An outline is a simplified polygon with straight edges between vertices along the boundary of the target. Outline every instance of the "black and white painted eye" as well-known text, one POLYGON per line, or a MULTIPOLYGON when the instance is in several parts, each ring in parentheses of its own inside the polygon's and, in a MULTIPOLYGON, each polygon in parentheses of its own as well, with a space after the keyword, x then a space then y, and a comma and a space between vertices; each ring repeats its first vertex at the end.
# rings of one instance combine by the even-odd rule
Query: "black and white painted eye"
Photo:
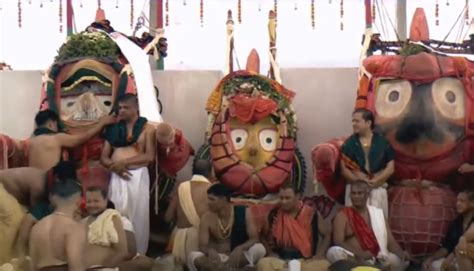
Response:
POLYGON ((105 101, 102 103, 106 106, 110 107, 112 105, 111 101, 105 101))
POLYGON ((67 104, 67 107, 70 107, 74 105, 76 103, 73 101, 69 101, 71 102, 67 102, 66 106, 67 104))
POLYGON ((259 134, 259 138, 260 144, 265 151, 273 151, 276 149, 277 143, 277 137, 278 135, 276 130, 272 129, 262 129, 259 134))
POLYGON ((375 108, 378 115, 385 118, 393 118, 398 116, 404 112, 406 108, 410 101, 412 94, 412 86, 408 80, 387 80, 381 82, 377 88, 376 92, 375 103, 375 108))
POLYGON ((432 94, 434 103, 438 111, 445 117, 451 119, 459 119, 465 117, 465 96, 464 87, 462 83, 459 79, 449 77, 445 77, 436 80, 432 85, 432 94))
POLYGON ((248 138, 248 134, 247 130, 243 129, 235 129, 231 130, 231 136, 234 148, 237 150, 240 150, 244 148, 246 144, 248 138))

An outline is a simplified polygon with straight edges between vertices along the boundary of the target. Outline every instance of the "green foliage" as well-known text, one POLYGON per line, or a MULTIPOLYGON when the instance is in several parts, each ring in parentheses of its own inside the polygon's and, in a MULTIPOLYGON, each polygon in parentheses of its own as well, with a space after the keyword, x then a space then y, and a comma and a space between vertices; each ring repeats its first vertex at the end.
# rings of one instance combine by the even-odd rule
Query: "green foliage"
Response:
POLYGON ((422 46, 415 44, 408 44, 404 46, 403 46, 400 51, 400 55, 405 56, 415 55, 422 52, 429 52, 427 49, 422 46))
POLYGON ((106 34, 99 32, 95 32, 91 33, 87 32, 81 32, 81 33, 73 35, 68 38, 67 42, 62 45, 58 51, 58 55, 56 56, 55 61, 63 61, 71 58, 82 57, 107 58, 117 58, 119 54, 119 49, 115 42, 109 38, 106 34))

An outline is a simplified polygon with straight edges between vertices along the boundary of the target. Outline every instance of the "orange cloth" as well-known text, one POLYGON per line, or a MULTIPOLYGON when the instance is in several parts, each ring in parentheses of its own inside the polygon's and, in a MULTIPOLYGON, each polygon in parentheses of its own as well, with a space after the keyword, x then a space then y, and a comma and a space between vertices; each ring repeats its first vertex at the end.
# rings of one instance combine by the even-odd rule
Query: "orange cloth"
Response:
POLYGON ((278 209, 272 228, 272 234, 278 246, 289 248, 297 248, 306 259, 312 256, 312 221, 315 214, 312 208, 300 202, 300 210, 297 216, 293 217, 278 209))
POLYGON ((268 98, 260 97, 253 97, 243 94, 239 94, 230 99, 229 112, 231 117, 237 117, 241 122, 246 123, 255 123, 273 113, 277 110, 277 104, 275 101, 268 98))

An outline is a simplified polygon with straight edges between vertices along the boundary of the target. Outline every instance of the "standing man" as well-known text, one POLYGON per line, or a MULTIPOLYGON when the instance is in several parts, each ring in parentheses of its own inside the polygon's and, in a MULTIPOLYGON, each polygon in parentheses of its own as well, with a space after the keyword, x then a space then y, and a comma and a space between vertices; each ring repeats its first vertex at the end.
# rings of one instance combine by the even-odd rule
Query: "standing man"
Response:
POLYGON ((370 188, 366 181, 358 180, 351 185, 350 195, 353 205, 340 210, 333 222, 333 241, 335 245, 329 249, 327 256, 331 264, 340 260, 354 260, 361 264, 374 264, 377 266, 385 268, 389 265, 392 271, 403 271, 408 265, 408 261, 411 257, 407 252, 403 251, 394 238, 381 209, 367 204, 370 188))
POLYGON ((352 115, 353 135, 346 140, 342 146, 341 153, 342 153, 341 164, 342 174, 347 181, 346 192, 346 206, 351 206, 351 201, 349 196, 350 190, 350 185, 357 180, 362 180, 368 183, 372 189, 369 200, 369 204, 382 209, 386 218, 388 215, 388 203, 386 187, 386 181, 394 173, 394 152, 389 143, 383 136, 377 133, 373 132, 374 126, 374 116, 372 112, 365 109, 356 109, 352 115))
POLYGON ((34 270, 46 271, 50 270, 59 271, 85 271, 84 260, 84 249, 86 242, 86 233, 84 225, 73 219, 75 213, 80 207, 82 190, 77 179, 68 178, 64 180, 56 180, 51 192, 52 196, 52 200, 56 208, 52 214, 39 221, 33 228, 31 232, 30 243, 30 254, 34 270))
POLYGON ((199 251, 191 252, 188 256, 188 268, 192 271, 203 270, 207 271, 214 270, 221 271, 233 268, 239 269, 248 266, 253 266, 265 255, 266 251, 262 244, 257 243, 258 239, 258 232, 251 216, 246 206, 234 206, 230 201, 231 192, 227 187, 220 183, 216 183, 207 190, 208 197, 209 211, 202 217, 199 229, 199 251))
POLYGON ((109 188, 109 198, 114 203, 117 210, 124 216, 131 220, 136 233, 137 251, 142 254, 146 253, 149 240, 149 192, 150 180, 147 166, 154 161, 155 153, 155 131, 153 127, 147 123, 147 119, 139 116, 138 101, 136 95, 130 94, 126 94, 118 100, 119 122, 107 127, 105 133, 106 140, 101 157, 101 164, 112 172, 109 188))
POLYGON ((331 239, 331 231, 319 213, 309 206, 300 201, 300 198, 291 182, 287 182, 282 185, 279 194, 279 205, 271 211, 268 218, 267 233, 269 237, 267 249, 269 256, 260 260, 257 266, 259 271, 272 271, 283 270, 286 265, 292 266, 295 261, 301 266, 300 270, 305 271, 326 271, 330 264, 325 258, 326 253, 329 247, 331 239), (318 247, 318 241, 320 234, 323 238, 318 247))
POLYGON ((165 216, 166 221, 169 222, 176 220, 176 231, 173 243, 173 255, 177 264, 185 264, 188 254, 192 251, 196 251, 199 249, 198 238, 200 219, 208 210, 207 191, 210 185, 209 177, 211 176, 212 166, 210 162, 203 159, 199 159, 194 161, 193 168, 193 175, 191 180, 183 182, 178 186, 177 194, 172 199, 165 216))
POLYGON ((34 136, 28 140, 28 154, 29 166, 45 170, 48 170, 58 163, 59 161, 63 160, 63 148, 74 148, 84 143, 91 138, 99 133, 103 128, 105 126, 114 122, 115 118, 111 116, 105 116, 100 119, 99 123, 84 133, 78 134, 67 134, 59 131, 59 117, 57 113, 51 110, 46 110, 36 113, 35 122, 37 127, 34 132, 34 136))

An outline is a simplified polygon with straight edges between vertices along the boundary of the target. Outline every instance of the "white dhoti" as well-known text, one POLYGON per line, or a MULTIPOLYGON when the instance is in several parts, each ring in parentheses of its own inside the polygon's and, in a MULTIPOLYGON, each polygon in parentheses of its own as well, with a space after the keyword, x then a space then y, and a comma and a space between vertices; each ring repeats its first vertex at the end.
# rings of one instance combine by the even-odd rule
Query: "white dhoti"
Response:
MULTIPOLYGON (((368 199, 368 205, 373 206, 379 208, 383 211, 385 218, 388 218, 388 197, 386 187, 386 183, 385 185, 380 187, 374 188, 372 188, 368 199)), ((345 205, 349 207, 353 205, 352 204, 350 197, 350 192, 351 186, 349 183, 347 186, 346 184, 345 201, 345 205)))
POLYGON ((120 212, 121 215, 127 217, 132 222, 135 234, 137 245, 137 251, 141 254, 146 254, 149 240, 149 189, 150 181, 147 167, 137 169, 129 170, 131 174, 130 180, 125 180, 116 174, 112 173, 109 189, 109 199, 114 203, 116 210, 120 212))
MULTIPOLYGON (((265 256, 266 252, 266 250, 264 246, 260 243, 256 243, 246 251, 245 250, 244 255, 248 263, 247 266, 251 267, 255 266, 258 261, 265 256)), ((195 265, 195 260, 201 257, 207 256, 203 253, 199 251, 192 251, 194 252, 190 252, 187 258, 188 265, 188 269, 191 271, 198 271, 197 267, 195 265)), ((222 263, 228 261, 229 257, 228 255, 224 254, 218 254, 222 263)))

